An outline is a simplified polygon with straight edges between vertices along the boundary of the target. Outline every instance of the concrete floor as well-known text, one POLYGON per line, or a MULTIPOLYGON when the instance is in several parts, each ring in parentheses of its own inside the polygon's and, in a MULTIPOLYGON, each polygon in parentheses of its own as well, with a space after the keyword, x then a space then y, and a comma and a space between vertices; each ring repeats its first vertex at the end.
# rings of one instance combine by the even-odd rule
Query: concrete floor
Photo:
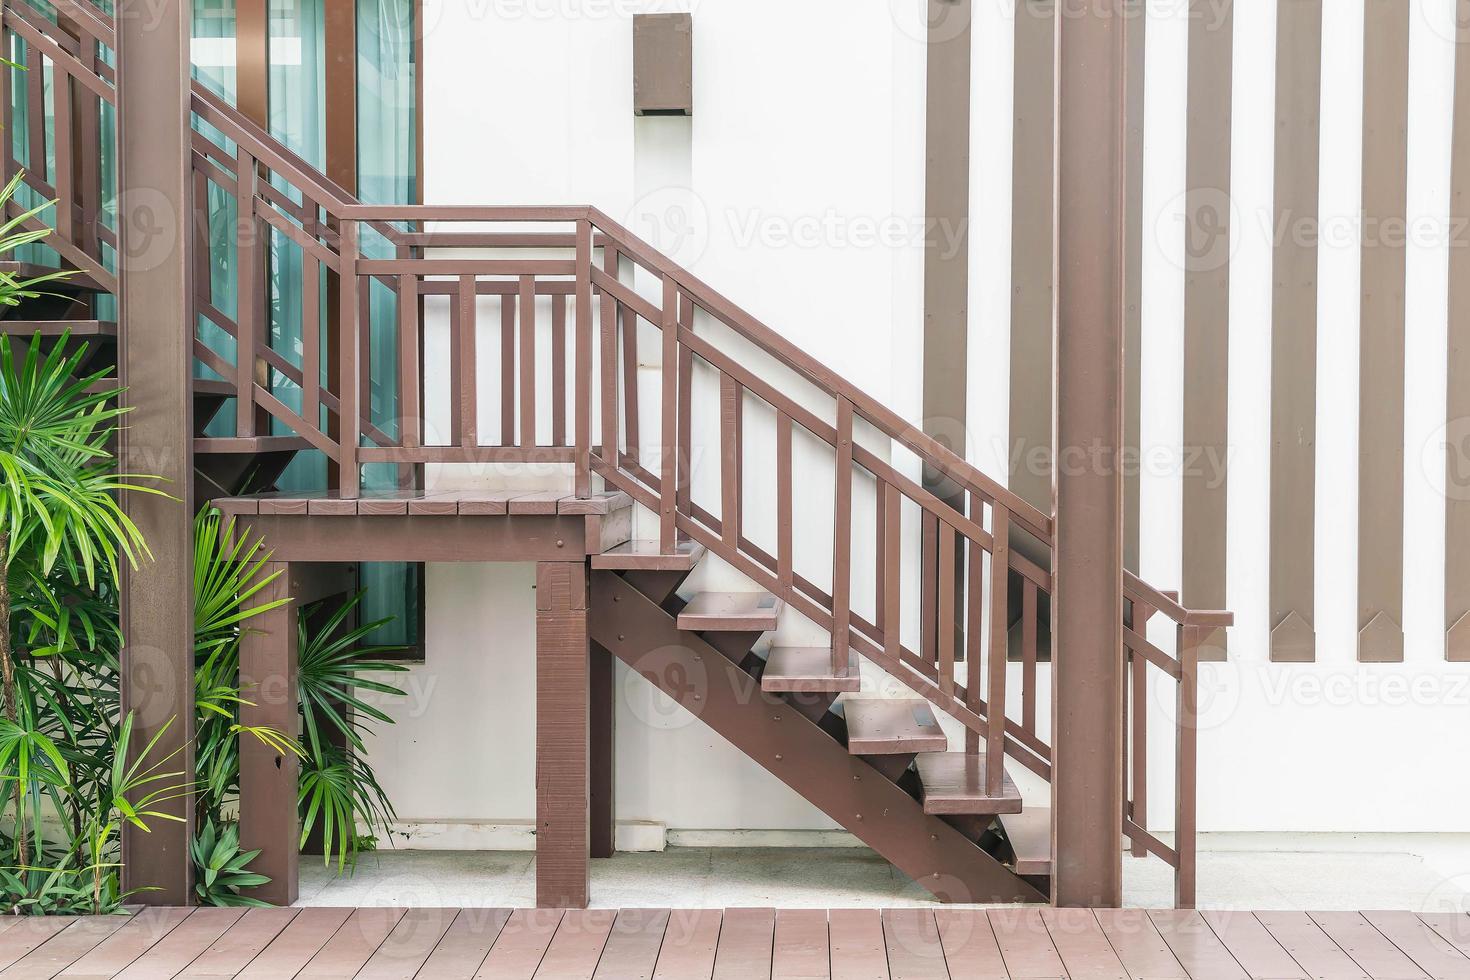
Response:
MULTIPOLYGON (((1201 834, 1199 861, 1199 907, 1302 910, 1399 909, 1418 911, 1470 911, 1470 835, 1267 835, 1201 834)), ((672 848, 660 853, 628 853, 591 863, 593 904, 598 907, 905 907, 931 904, 926 892, 865 848, 672 848)), ((300 906, 525 907, 535 904, 534 855, 523 851, 385 851, 364 855, 354 873, 340 878, 316 859, 302 857, 300 906)), ((1158 860, 1124 858, 1126 906, 1169 907, 1172 903, 1172 872, 1158 860)))

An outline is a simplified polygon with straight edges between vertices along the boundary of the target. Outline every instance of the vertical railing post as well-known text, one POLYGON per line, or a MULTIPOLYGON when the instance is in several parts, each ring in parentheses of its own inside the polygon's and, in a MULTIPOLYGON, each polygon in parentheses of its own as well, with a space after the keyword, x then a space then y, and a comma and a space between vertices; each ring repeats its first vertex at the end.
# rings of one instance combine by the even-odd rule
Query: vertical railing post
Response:
POLYGON ((1009 511, 996 502, 992 507, 992 540, 990 622, 991 628, 988 666, 986 736, 986 793, 997 797, 1002 794, 1004 775, 1004 749, 1006 706, 1006 677, 1008 660, 1009 511))
MULTIPOLYGON (((577 223, 576 256, 575 335, 575 433, 575 493, 579 496, 590 496, 591 413, 593 377, 592 366, 592 228, 590 220, 584 218, 577 223)), ((614 453, 613 464, 617 461, 614 453)))
POLYGON ((1199 650, 1204 631, 1195 626, 1180 626, 1178 647, 1180 674, 1177 692, 1176 713, 1175 848, 1177 862, 1175 880, 1175 908, 1187 909, 1195 907, 1196 875, 1196 832, 1198 685, 1199 650))
POLYGON ((849 664, 850 618, 853 450, 853 408, 850 399, 838 395, 836 407, 836 456, 833 558, 833 623, 831 652, 833 676, 846 676, 849 664))
POLYGON ((263 244, 254 210, 255 189, 258 171, 256 157, 242 145, 236 145, 236 283, 236 436, 242 438, 256 436, 254 387, 256 350, 262 332, 260 322, 263 305, 261 294, 263 261, 263 244))
MULTIPOLYGON (((1132 799, 1131 819, 1139 829, 1146 829, 1148 816, 1147 793, 1148 748, 1147 735, 1148 700, 1147 696, 1148 662, 1143 655, 1129 651, 1129 690, 1131 725, 1131 749, 1128 772, 1129 784, 1126 788, 1132 799)), ((1147 626, 1154 612, 1136 601, 1133 605, 1133 632, 1147 640, 1147 626)), ((1142 836, 1133 838, 1131 853, 1135 857, 1144 857, 1147 853, 1142 836)))
POLYGON ((361 357, 358 277, 356 267, 359 254, 359 229, 356 220, 342 219, 339 226, 340 247, 339 303, 338 394, 340 405, 340 494, 347 498, 358 497, 360 488, 360 471, 357 460, 361 439, 361 357))
POLYGON ((677 427, 679 395, 679 372, 677 335, 679 293, 677 285, 671 277, 665 276, 663 280, 663 294, 661 316, 662 342, 661 449, 660 464, 660 551, 671 554, 675 546, 678 475, 681 469, 678 456, 680 442, 677 427))
MULTIPOLYGON (((622 462, 619 450, 618 383, 618 302, 609 290, 603 289, 599 299, 599 313, 601 325, 600 364, 600 415, 601 439, 600 458, 611 467, 620 467, 622 462)), ((619 275, 619 254, 612 242, 606 241, 603 247, 603 269, 609 280, 617 280, 619 275)), ((577 367, 579 374, 590 374, 590 368, 585 370, 579 360, 577 367)))

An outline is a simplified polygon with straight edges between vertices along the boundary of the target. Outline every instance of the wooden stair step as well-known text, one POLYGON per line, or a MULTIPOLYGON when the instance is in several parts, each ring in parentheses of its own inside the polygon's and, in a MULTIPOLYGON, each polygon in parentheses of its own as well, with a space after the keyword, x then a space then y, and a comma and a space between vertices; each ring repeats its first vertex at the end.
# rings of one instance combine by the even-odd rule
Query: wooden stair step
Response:
POLYGON ((948 741, 928 703, 917 699, 865 699, 845 699, 843 706, 847 727, 849 753, 856 755, 894 755, 948 751, 948 741))
POLYGON ((592 568, 597 569, 632 571, 662 571, 687 572, 695 567, 706 552, 705 546, 692 540, 677 541, 672 553, 663 552, 660 541, 653 539, 625 542, 591 558, 592 568))
POLYGON ((945 752, 919 755, 915 761, 922 785, 924 811, 933 815, 988 815, 1021 813, 1022 801, 1018 789, 1002 764, 1003 785, 1000 796, 990 796, 986 789, 988 757, 983 753, 945 752))
POLYGON ((1051 816, 1049 807, 1026 807, 1018 813, 1000 816, 1000 820, 1015 856, 1014 869, 1019 875, 1049 875, 1051 871, 1051 816))
MULTIPOLYGON (((43 292, 56 294, 95 293, 108 292, 99 283, 84 271, 72 270, 72 275, 48 281, 33 287, 43 292)), ((19 280, 32 280, 64 270, 59 267, 12 260, 0 260, 0 272, 8 273, 19 280)))
POLYGON ((38 334, 46 338, 56 338, 68 333, 76 339, 97 338, 115 338, 117 334, 116 321, 89 319, 33 320, 29 319, 0 319, 0 333, 20 339, 30 338, 38 334))
POLYGON ((835 676, 832 671, 832 652, 829 648, 815 647, 773 647, 769 654, 761 680, 763 690, 769 693, 849 693, 859 691, 861 679, 856 654, 849 652, 846 676, 835 676))
POLYGON ((253 454, 300 451, 312 448, 307 440, 294 436, 259 436, 255 437, 199 437, 194 439, 194 451, 198 454, 253 454))
POLYGON ((778 615, 784 603, 769 592, 705 592, 696 594, 680 612, 677 619, 677 627, 683 630, 725 632, 764 632, 776 629, 778 615))

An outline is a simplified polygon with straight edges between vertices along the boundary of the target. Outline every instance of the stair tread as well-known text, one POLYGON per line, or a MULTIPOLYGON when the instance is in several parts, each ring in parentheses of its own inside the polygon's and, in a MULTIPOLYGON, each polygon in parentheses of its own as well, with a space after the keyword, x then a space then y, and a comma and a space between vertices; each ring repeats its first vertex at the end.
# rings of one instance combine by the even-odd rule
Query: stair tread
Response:
POLYGON ((853 699, 842 702, 847 726, 849 753, 856 755, 878 755, 947 752, 948 742, 928 703, 917 699, 853 699))
POLYGON ((235 385, 230 382, 217 379, 195 378, 192 383, 192 389, 195 394, 229 397, 233 397, 235 393, 235 385))
POLYGON ((591 556, 593 569, 653 571, 689 571, 698 563, 705 553, 705 546, 692 540, 676 542, 673 553, 665 553, 657 539, 644 540, 640 539, 622 543, 600 554, 591 556))
POLYGON ((695 595, 678 615, 677 624, 680 629, 698 631, 763 632, 775 629, 778 616, 783 604, 778 598, 767 592, 703 592, 695 595))
POLYGON ((763 690, 770 693, 850 693, 860 690, 860 675, 856 654, 849 652, 847 674, 840 677, 832 675, 831 648, 819 647, 773 647, 770 651, 761 680, 763 690))
POLYGON ((1022 811, 1022 801, 1018 789, 1002 764, 1003 784, 1000 796, 992 796, 986 791, 987 757, 984 753, 945 752, 918 755, 916 763, 923 790, 923 804, 926 813, 937 815, 1014 814, 1022 811))
POLYGON ((1014 869, 1018 874, 1033 875, 1047 875, 1051 873, 1051 816, 1049 807, 1027 807, 1017 813, 1005 815, 1000 818, 1015 857, 1014 869))
POLYGON ((311 444, 306 440, 296 436, 259 436, 255 437, 199 437, 194 440, 195 453, 214 454, 234 454, 297 451, 311 449, 311 444))
POLYGON ((39 334, 45 337, 58 337, 68 332, 74 337, 115 337, 117 332, 116 322, 108 320, 84 319, 39 320, 23 319, 0 319, 0 333, 21 338, 33 336, 39 334))
POLYGON ((0 260, 0 272, 8 273, 20 280, 35 279, 61 271, 71 271, 72 275, 40 284, 37 288, 49 293, 108 292, 85 272, 77 270, 65 270, 57 266, 47 265, 11 260, 0 260))

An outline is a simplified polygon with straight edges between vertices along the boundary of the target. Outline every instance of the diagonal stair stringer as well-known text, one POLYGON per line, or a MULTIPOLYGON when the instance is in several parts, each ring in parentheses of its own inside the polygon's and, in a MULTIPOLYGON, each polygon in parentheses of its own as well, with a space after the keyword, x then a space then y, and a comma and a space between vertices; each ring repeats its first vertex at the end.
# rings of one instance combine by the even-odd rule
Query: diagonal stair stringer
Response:
POLYGON ((972 903, 1046 903, 1044 895, 941 818, 924 814, 921 804, 778 696, 763 692, 757 680, 696 634, 678 629, 675 618, 614 572, 594 572, 589 613, 589 636, 782 781, 942 901, 972 903))

